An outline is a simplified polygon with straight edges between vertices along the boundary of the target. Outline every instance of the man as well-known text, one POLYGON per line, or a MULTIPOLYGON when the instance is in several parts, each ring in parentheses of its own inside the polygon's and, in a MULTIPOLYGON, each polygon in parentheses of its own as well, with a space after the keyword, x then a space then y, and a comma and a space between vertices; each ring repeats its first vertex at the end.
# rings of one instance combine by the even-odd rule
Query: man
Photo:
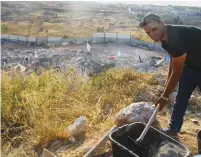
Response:
POLYGON ((158 15, 154 14, 147 14, 144 18, 140 24, 140 27, 143 27, 145 31, 150 38, 156 42, 161 42, 162 46, 168 53, 170 58, 169 71, 166 83, 164 92, 155 104, 160 106, 160 111, 163 109, 170 95, 178 83, 179 82, 178 92, 175 103, 173 109, 172 115, 169 123, 169 127, 161 130, 166 134, 175 136, 179 133, 183 123, 183 117, 185 113, 187 106, 188 102, 193 91, 197 86, 201 89, 201 29, 192 26, 178 25, 166 25, 158 15))

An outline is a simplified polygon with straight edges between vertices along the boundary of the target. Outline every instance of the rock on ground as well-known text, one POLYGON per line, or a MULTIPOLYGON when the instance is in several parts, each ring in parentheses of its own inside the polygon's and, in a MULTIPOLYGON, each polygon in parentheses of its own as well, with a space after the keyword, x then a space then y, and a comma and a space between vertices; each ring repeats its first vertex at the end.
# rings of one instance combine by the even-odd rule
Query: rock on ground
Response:
POLYGON ((115 117, 115 122, 118 124, 116 125, 121 125, 125 123, 141 122, 146 123, 148 122, 152 115, 154 111, 154 107, 153 107, 147 102, 140 102, 136 103, 133 103, 125 108, 119 111, 119 113, 117 113, 115 117))

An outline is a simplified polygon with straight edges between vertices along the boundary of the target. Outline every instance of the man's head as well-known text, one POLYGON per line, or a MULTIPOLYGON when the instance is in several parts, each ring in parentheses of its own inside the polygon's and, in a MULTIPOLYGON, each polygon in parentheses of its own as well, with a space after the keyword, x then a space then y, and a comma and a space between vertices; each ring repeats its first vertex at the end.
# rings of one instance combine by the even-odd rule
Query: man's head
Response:
POLYGON ((158 15, 154 14, 149 14, 145 15, 141 23, 140 22, 140 27, 143 27, 145 31, 150 38, 156 42, 157 42, 161 41, 164 36, 165 26, 162 20, 158 15))

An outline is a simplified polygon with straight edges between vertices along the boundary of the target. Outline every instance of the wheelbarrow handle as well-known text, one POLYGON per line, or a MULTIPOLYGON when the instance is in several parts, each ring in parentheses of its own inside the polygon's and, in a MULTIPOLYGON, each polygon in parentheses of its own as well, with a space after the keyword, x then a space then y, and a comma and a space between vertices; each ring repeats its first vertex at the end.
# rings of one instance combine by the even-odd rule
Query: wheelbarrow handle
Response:
POLYGON ((143 141, 143 140, 149 129, 152 123, 155 119, 159 110, 159 106, 158 104, 152 115, 149 121, 144 129, 142 133, 138 139, 135 141, 143 141))

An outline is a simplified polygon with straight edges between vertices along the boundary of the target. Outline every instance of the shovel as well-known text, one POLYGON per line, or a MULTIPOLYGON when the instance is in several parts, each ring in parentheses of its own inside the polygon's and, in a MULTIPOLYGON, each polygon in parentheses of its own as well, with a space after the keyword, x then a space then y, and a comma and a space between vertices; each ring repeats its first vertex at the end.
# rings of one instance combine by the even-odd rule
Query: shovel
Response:
POLYGON ((136 150, 137 150, 137 152, 143 156, 147 156, 145 155, 149 154, 149 148, 145 145, 143 144, 143 140, 149 129, 152 123, 155 119, 159 110, 159 105, 157 105, 156 110, 155 108, 154 112, 151 117, 149 121, 143 131, 140 136, 136 141, 131 138, 129 135, 128 139, 129 137, 129 141, 130 139, 134 145, 136 150))
POLYGON ((157 105, 157 106, 149 121, 144 129, 142 133, 138 139, 135 141, 138 143, 142 142, 150 127, 152 123, 155 119, 159 110, 159 105, 157 105))

